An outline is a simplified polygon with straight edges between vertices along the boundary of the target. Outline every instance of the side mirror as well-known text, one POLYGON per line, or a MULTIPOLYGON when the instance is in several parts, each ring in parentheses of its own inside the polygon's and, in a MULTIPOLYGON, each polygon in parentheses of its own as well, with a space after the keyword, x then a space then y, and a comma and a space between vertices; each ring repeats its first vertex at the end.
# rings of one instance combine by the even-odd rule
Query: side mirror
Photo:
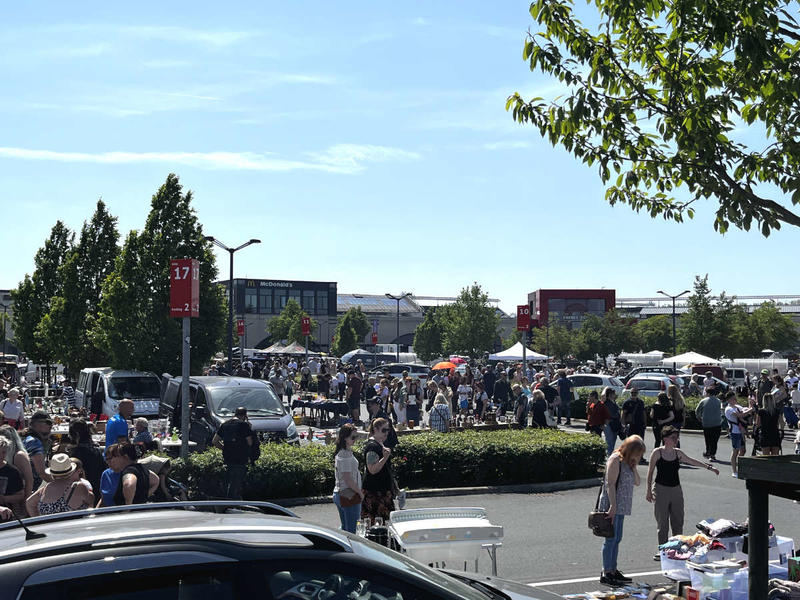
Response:
POLYGON ((206 415, 206 407, 204 406, 196 406, 194 409, 194 416, 199 419, 204 418, 206 415))

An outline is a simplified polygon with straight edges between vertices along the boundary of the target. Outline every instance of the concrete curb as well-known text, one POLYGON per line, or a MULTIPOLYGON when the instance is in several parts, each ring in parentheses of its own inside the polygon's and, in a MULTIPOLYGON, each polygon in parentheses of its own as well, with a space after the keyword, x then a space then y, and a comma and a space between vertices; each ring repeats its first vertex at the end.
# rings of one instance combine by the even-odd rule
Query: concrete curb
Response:
MULTIPOLYGON (((601 479, 597 477, 585 479, 528 484, 451 488, 408 490, 407 498, 445 497, 450 496, 513 493, 548 493, 599 486, 601 479)), ((313 497, 283 499, 270 501, 285 507, 293 507, 306 505, 325 504, 332 503, 332 496, 317 496, 313 497)))
MULTIPOLYGON (((686 429, 682 428, 680 431, 681 435, 685 434, 698 435, 702 435, 704 430, 686 429)), ((587 420, 579 419, 572 419, 572 422, 575 423, 585 424, 587 420)), ((577 429, 573 427, 564 429, 564 430, 568 431, 572 431, 577 429)), ((648 426, 645 431, 652 431, 652 427, 648 426)), ((723 434, 727 433, 723 429, 723 434)), ((581 429, 580 431, 582 432, 585 430, 581 429)), ((565 426, 559 426, 560 428, 565 426)))

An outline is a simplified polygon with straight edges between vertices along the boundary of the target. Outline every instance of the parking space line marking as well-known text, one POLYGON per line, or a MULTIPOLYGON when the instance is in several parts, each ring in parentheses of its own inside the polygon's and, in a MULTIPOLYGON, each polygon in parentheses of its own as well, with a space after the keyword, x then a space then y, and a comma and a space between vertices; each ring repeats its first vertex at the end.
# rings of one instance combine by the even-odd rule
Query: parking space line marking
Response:
MULTIPOLYGON (((599 581, 599 576, 593 576, 595 577, 590 577, 574 579, 529 583, 526 585, 533 587, 537 587, 551 585, 564 585, 578 583, 582 583, 594 581, 599 581)), ((628 574, 627 576, 634 578, 647 576, 658 575, 664 573, 660 570, 655 571, 628 574)))

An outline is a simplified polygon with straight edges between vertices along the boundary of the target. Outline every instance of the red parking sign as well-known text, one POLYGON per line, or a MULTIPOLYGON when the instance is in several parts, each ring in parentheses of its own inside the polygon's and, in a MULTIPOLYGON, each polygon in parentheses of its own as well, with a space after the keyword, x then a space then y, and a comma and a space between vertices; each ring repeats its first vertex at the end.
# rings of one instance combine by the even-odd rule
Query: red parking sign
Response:
POLYGON ((311 328, 310 317, 304 315, 301 319, 301 332, 303 336, 308 336, 311 332, 311 328))
POLYGON ((242 338, 245 334, 245 323, 244 319, 237 319, 237 335, 242 338))
POLYGON ((184 259, 170 259, 170 317, 199 317, 199 261, 195 259, 184 259))
POLYGON ((373 332, 372 335, 372 344, 377 344, 378 338, 378 334, 375 332, 373 332))
POLYGON ((530 309, 528 305, 517 305, 517 331, 528 331, 530 328, 530 309))

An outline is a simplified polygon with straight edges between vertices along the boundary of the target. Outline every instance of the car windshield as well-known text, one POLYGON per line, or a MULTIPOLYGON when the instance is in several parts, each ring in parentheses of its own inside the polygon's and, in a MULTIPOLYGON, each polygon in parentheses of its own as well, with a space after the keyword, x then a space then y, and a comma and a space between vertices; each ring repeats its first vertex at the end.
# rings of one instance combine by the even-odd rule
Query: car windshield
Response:
POLYGON ((621 387, 623 387, 623 383, 618 379, 613 377, 609 380, 611 384, 611 385, 621 387))
POLYGON ((387 565, 403 572, 411 572, 432 583, 448 590, 467 600, 485 600, 492 597, 488 594, 465 584, 458 580, 444 573, 430 568, 399 553, 365 540, 352 536, 348 536, 355 554, 387 565))
POLYGON ((232 416, 237 407, 246 407, 249 417, 258 416, 284 416, 284 410, 281 403, 271 388, 265 385, 259 385, 251 387, 236 386, 212 387, 209 391, 209 403, 213 412, 221 417, 232 416))
POLYGON ((123 376, 111 377, 108 384, 108 393, 109 397, 115 400, 120 400, 126 398, 134 399, 143 398, 160 398, 160 382, 155 376, 123 376))

